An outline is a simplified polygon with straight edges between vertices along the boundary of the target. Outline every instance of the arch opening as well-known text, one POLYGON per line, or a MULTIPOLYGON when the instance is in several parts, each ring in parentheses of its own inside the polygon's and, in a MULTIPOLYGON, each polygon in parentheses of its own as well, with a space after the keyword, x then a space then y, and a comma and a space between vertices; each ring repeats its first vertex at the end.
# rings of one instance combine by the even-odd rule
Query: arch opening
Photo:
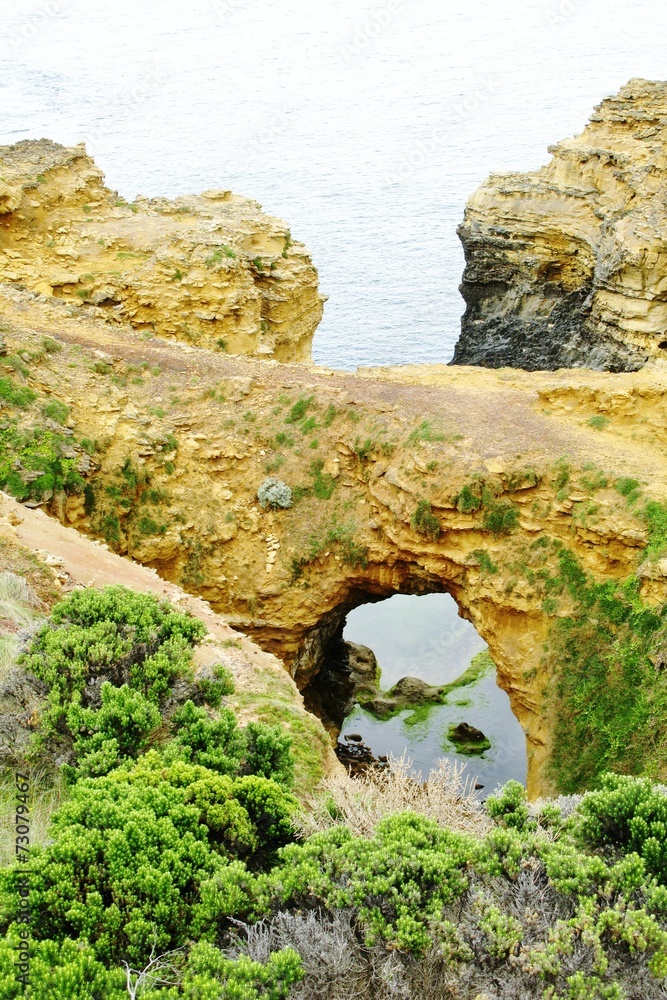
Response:
POLYGON ((361 745, 377 758, 406 755, 424 778, 443 756, 461 764, 487 793, 512 778, 525 784, 527 768, 526 737, 510 705, 508 694, 497 685, 496 670, 485 643, 471 622, 462 617, 454 597, 444 591, 421 594, 365 595, 365 600, 341 613, 326 645, 321 668, 303 691, 307 707, 317 714, 337 739, 341 760, 364 760, 365 753, 355 750, 361 745))

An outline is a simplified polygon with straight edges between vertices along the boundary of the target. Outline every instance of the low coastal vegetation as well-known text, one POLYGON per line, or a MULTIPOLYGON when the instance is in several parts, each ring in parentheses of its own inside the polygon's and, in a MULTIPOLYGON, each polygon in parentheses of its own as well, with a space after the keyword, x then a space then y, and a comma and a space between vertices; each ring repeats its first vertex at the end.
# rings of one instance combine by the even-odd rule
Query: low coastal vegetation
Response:
MULTIPOLYGON (((0 582, 3 620, 16 622, 18 639, 3 669, 3 697, 20 682, 32 684, 37 708, 12 722, 24 738, 3 744, 4 796, 21 802, 21 817, 41 811, 41 838, 31 850, 28 880, 32 913, 31 995, 37 1000, 145 997, 238 1000, 335 997, 410 998, 540 997, 549 1000, 660 998, 667 969, 667 796, 647 779, 609 774, 600 779, 597 791, 529 805, 523 787, 512 781, 480 806, 456 768, 445 763, 423 784, 401 762, 357 782, 336 774, 316 790, 295 787, 290 742, 281 728, 253 722, 242 727, 226 703, 233 686, 223 666, 195 673, 191 653, 206 631, 199 621, 154 598, 117 587, 75 590, 44 617, 39 595, 25 580, 8 571, 0 582)), ((0 996, 9 1000, 24 994, 15 959, 21 930, 21 892, 25 882, 23 854, 10 855, 14 829, 4 829, 0 875, 0 996)))

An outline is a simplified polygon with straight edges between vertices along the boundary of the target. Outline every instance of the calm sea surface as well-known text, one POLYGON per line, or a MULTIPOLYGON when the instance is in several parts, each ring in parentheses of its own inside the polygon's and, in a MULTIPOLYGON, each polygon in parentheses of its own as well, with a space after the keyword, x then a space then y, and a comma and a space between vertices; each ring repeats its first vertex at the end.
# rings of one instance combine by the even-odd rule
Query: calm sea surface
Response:
MULTIPOLYGON (((456 234, 467 197, 491 171, 532 169, 547 161, 547 145, 582 129, 594 105, 634 76, 667 79, 667 5, 648 0, 337 0, 315 4, 310 0, 147 0, 0 0, 0 144, 44 136, 68 145, 85 141, 112 186, 131 199, 137 194, 173 196, 223 186, 260 201, 266 211, 284 218, 312 253, 328 303, 314 346, 315 361, 334 367, 449 361, 458 335, 461 301, 457 290, 464 262, 456 234)), ((376 649, 386 688, 407 673, 441 684, 462 671, 483 644, 445 595, 423 598, 394 597, 385 605, 358 609, 350 616, 347 635, 376 649), (387 643, 389 624, 398 629, 387 643)), ((506 698, 489 676, 478 683, 469 706, 442 706, 420 730, 397 718, 388 723, 351 719, 380 753, 406 747, 425 771, 440 753, 452 713, 488 732, 495 746, 474 768, 485 785, 525 775, 524 743, 506 698)))

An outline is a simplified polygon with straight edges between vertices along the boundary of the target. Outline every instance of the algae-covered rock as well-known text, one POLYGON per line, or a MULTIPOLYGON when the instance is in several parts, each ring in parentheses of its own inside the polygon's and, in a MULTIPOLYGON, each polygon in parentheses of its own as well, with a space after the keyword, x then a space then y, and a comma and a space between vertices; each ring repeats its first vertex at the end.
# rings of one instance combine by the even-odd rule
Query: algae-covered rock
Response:
POLYGON ((455 745, 457 752, 467 756, 472 756, 481 755, 491 747, 491 743, 482 731, 465 722, 462 722, 457 725, 450 727, 448 731, 448 738, 455 745))
POLYGON ((437 704, 443 701, 444 688, 430 685, 418 678, 408 676, 400 679, 393 688, 364 703, 366 709, 379 718, 386 718, 406 709, 429 704, 437 704))

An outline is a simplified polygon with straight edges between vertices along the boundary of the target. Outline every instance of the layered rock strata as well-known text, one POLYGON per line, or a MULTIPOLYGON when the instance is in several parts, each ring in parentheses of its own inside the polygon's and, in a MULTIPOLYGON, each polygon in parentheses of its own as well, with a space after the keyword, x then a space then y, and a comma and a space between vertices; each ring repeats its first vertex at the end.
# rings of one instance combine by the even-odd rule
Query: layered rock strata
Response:
POLYGON ((12 281, 25 288, 62 299, 113 324, 128 321, 136 329, 222 351, 290 361, 309 361, 313 335, 322 315, 324 297, 319 294, 317 273, 303 245, 293 240, 286 224, 265 214, 256 202, 219 189, 171 200, 138 198, 131 204, 104 185, 103 175, 81 145, 70 149, 45 139, 0 148, 0 281, 12 281))
POLYGON ((664 194, 667 178, 667 84, 635 79, 597 107, 583 133, 551 147, 551 162, 533 173, 492 174, 469 200, 459 234, 467 260, 461 290, 466 306, 453 363, 534 370, 579 367, 613 371, 633 371, 654 359, 667 359, 667 211, 664 194))
POLYGON ((198 594, 285 663, 301 691, 316 677, 347 613, 356 606, 397 593, 449 592, 489 645, 499 676, 528 739, 530 794, 549 791, 550 701, 545 692, 544 645, 553 617, 569 613, 567 594, 556 609, 546 610, 544 584, 557 570, 558 545, 566 547, 597 580, 621 580, 641 568, 641 596, 652 603, 667 599, 667 559, 646 559, 647 526, 614 487, 617 477, 635 477, 646 496, 664 497, 667 491, 665 380, 656 369, 614 376, 585 371, 532 374, 440 366, 347 373, 226 356, 69 314, 68 306, 5 287, 3 305, 9 354, 0 364, 14 378, 17 356, 27 368, 27 382, 40 400, 57 399, 69 407, 67 430, 91 452, 85 493, 56 494, 44 505, 65 523, 105 540, 108 546, 157 570, 161 577, 198 594), (257 491, 268 475, 278 477, 292 492, 292 506, 261 508, 257 491))

